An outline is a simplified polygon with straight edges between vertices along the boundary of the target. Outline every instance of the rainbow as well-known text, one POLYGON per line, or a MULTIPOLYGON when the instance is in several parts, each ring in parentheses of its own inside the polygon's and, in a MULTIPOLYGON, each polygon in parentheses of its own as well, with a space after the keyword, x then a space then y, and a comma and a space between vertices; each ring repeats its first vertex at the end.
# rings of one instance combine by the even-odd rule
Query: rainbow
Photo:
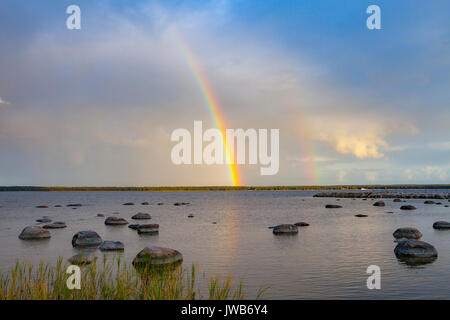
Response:
POLYGON ((232 151, 229 145, 226 141, 226 123, 217 99, 215 96, 213 91, 199 65, 194 58, 193 54, 177 34, 173 32, 172 34, 174 41, 182 56, 192 73, 207 105, 216 127, 222 133, 223 141, 225 148, 226 163, 228 163, 230 179, 233 185, 237 186, 241 185, 240 175, 237 168, 232 151))

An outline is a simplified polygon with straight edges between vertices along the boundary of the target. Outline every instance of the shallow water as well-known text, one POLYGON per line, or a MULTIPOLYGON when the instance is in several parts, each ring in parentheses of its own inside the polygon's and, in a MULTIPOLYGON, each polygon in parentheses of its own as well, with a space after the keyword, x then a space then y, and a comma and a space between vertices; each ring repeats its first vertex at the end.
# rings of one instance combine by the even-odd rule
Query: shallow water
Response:
POLYGON ((390 199, 385 199, 386 207, 373 207, 374 200, 321 198, 311 197, 317 192, 297 191, 251 191, 242 192, 0 192, 0 271, 7 271, 18 258, 37 263, 41 258, 54 264, 59 256, 69 257, 78 251, 71 246, 72 235, 78 231, 91 229, 97 231, 104 240, 118 240, 125 243, 125 251, 121 255, 130 262, 141 249, 150 244, 178 249, 184 256, 184 266, 197 265, 201 274, 223 276, 232 275, 235 280, 242 279, 246 298, 253 298, 260 287, 271 286, 264 297, 274 299, 343 298, 410 299, 450 299, 450 231, 437 231, 431 227, 435 221, 450 220, 450 208, 443 207, 449 200, 440 200, 444 205, 425 205, 423 200, 405 200, 418 208, 413 211, 402 211, 398 208, 405 203, 395 203, 390 199), (397 227, 415 226, 423 233, 422 240, 435 246, 440 256, 435 262, 417 267, 408 266, 397 260, 393 252, 395 245, 392 234, 397 227), (144 223, 148 220, 134 222, 130 217, 137 212, 151 213, 152 219, 147 222, 160 224, 159 235, 140 235, 126 226, 104 226, 104 218, 96 217, 98 213, 126 218, 130 223, 144 223), (51 231, 52 239, 40 241, 22 241, 17 238, 24 226, 36 224, 35 220, 47 215, 54 221, 66 221, 68 228, 51 231), (302 227, 296 236, 274 236, 268 226, 284 223, 294 223, 301 221, 310 222, 310 227, 302 227), (368 265, 378 265, 381 269, 381 290, 369 290, 366 286, 368 265), (340 209, 324 209, 327 203, 338 203, 344 207, 340 209), (65 206, 70 203, 83 203, 77 210, 65 206), (191 202, 190 206, 173 206, 174 202, 191 202), (359 213, 369 214, 367 218, 353 217, 359 213), (37 205, 48 205, 49 209, 37 209, 37 205), (135 202, 135 206, 122 206, 126 202, 135 202), (145 201, 150 202, 148 206, 139 205, 145 201), (191 212, 195 218, 186 218, 191 212), (165 203, 158 207, 157 202, 165 203), (58 204, 64 207, 55 208, 58 204))

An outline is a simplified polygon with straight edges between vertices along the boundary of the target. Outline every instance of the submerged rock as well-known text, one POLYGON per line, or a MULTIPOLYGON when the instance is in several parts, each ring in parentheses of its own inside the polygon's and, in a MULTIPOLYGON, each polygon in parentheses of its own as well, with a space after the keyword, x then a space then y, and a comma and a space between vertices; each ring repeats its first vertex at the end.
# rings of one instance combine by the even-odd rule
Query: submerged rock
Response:
POLYGON ((403 228, 398 228, 393 234, 393 236, 397 239, 403 238, 410 239, 420 239, 422 236, 421 232, 418 229, 410 227, 407 227, 403 228))
POLYGON ((149 205, 149 203, 147 202, 142 202, 141 205, 149 205))
POLYGON ((368 217, 368 215, 362 214, 356 214, 355 217, 368 217))
POLYGON ((54 222, 49 224, 44 225, 43 228, 48 229, 57 229, 66 228, 67 226, 65 222, 57 221, 54 222))
POLYGON ((48 206, 46 205, 38 205, 40 206, 36 206, 36 208, 48 208, 48 206))
POLYGON ((102 251, 123 251, 124 249, 124 245, 122 242, 118 241, 104 241, 99 248, 102 251))
POLYGON ((125 206, 131 206, 135 204, 132 202, 128 202, 123 204, 125 206))
POLYGON ((342 206, 338 205, 330 204, 328 204, 324 207, 327 208, 342 208, 342 206))
POLYGON ((309 226, 309 224, 305 222, 298 222, 294 224, 295 226, 300 227, 309 226))
POLYGON ((296 225, 290 224, 284 224, 276 226, 273 229, 273 233, 276 234, 294 234, 298 233, 298 229, 296 225))
POLYGON ((56 205, 53 207, 58 208, 63 207, 60 205, 56 205))
POLYGON ((99 246, 103 243, 102 238, 94 231, 88 230, 86 231, 82 231, 78 232, 74 235, 72 239, 72 243, 73 247, 82 248, 94 248, 99 246))
POLYGON ((424 204, 435 204, 435 202, 431 200, 426 200, 428 201, 424 201, 424 204))
POLYGON ((417 208, 412 205, 404 205, 399 208, 402 210, 414 210, 417 208))
POLYGON ((78 265, 88 265, 96 261, 97 259, 96 255, 84 253, 79 253, 69 258, 68 260, 71 264, 78 265))
POLYGON ((406 240, 398 243, 394 250, 395 255, 400 259, 404 261, 409 264, 418 264, 432 262, 437 258, 438 254, 436 249, 432 245, 422 241, 416 240, 406 240))
POLYGON ((135 230, 137 230, 137 228, 141 225, 139 224, 130 224, 129 223, 128 228, 135 230))
POLYGON ((139 220, 147 219, 151 219, 151 218, 150 214, 144 213, 138 213, 134 215, 133 214, 132 219, 139 220))
POLYGON ((83 205, 78 203, 76 204, 68 204, 67 207, 80 207, 83 205))
POLYGON ((163 205, 165 203, 161 203, 161 202, 156 205, 163 205))
POLYGON ((112 225, 116 226, 117 225, 124 225, 128 224, 128 221, 123 218, 117 217, 109 217, 105 219, 105 225, 112 225))
POLYGON ((444 221, 438 221, 434 223, 433 226, 434 229, 450 229, 450 222, 444 221))
POLYGON ((144 267, 161 266, 182 263, 183 259, 182 254, 178 251, 173 249, 154 246, 148 246, 138 253, 132 262, 135 267, 144 267))
POLYGON ((190 214, 186 217, 191 218, 195 217, 194 216, 193 214, 190 214))
POLYGON ((39 226, 29 226, 25 228, 24 228, 19 236, 19 239, 24 240, 34 240, 47 239, 51 237, 51 235, 49 231, 39 226))
POLYGON ((159 231, 159 224, 144 224, 138 226, 137 229, 138 234, 149 234, 158 233, 159 231))
POLYGON ((97 217, 104 217, 104 214, 99 213, 98 215, 97 213, 97 217))
POLYGON ((385 206, 385 202, 383 201, 378 201, 374 203, 373 206, 385 207, 383 206, 385 206))
POLYGON ((47 218, 39 218, 41 219, 37 219, 36 222, 44 223, 48 223, 52 221, 51 219, 47 218))
POLYGON ((392 201, 394 202, 401 202, 402 200, 398 198, 397 198, 392 201))

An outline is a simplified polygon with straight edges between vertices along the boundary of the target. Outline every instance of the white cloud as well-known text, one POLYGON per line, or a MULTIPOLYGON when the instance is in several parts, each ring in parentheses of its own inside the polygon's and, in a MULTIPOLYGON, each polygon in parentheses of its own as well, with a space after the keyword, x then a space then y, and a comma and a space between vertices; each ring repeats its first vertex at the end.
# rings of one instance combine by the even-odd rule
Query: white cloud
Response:
POLYGON ((365 176, 368 181, 372 182, 378 179, 378 172, 372 171, 370 171, 365 173, 365 176))
POLYGON ((10 104, 10 103, 4 100, 0 97, 0 104, 10 104))
POLYGON ((430 143, 428 144, 429 148, 437 150, 441 150, 443 151, 450 150, 450 141, 445 141, 441 142, 436 142, 430 143))
POLYGON ((438 166, 428 166, 424 168, 423 167, 422 172, 424 172, 428 178, 438 178, 438 179, 443 181, 447 179, 448 175, 447 176, 447 171, 442 168, 438 166))
POLYGON ((413 181, 416 180, 417 176, 415 172, 414 171, 410 169, 406 169, 405 171, 404 169, 405 175, 406 173, 407 178, 409 181, 413 181))
POLYGON ((340 183, 344 182, 345 178, 347 174, 346 171, 342 170, 340 172, 339 170, 338 178, 338 182, 340 183))

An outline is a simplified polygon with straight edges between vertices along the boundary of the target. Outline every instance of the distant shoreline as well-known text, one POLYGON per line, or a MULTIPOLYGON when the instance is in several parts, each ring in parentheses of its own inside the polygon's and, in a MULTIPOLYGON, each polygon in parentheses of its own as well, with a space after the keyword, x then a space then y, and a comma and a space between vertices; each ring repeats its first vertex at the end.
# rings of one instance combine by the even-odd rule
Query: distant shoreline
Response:
POLYGON ((108 191, 115 192, 119 191, 142 192, 154 192, 199 191, 309 191, 332 190, 378 190, 395 189, 400 190, 423 189, 450 189, 450 185, 331 185, 325 186, 235 186, 195 186, 151 187, 65 187, 43 186, 0 186, 0 192, 29 191, 52 192, 73 192, 108 191))

